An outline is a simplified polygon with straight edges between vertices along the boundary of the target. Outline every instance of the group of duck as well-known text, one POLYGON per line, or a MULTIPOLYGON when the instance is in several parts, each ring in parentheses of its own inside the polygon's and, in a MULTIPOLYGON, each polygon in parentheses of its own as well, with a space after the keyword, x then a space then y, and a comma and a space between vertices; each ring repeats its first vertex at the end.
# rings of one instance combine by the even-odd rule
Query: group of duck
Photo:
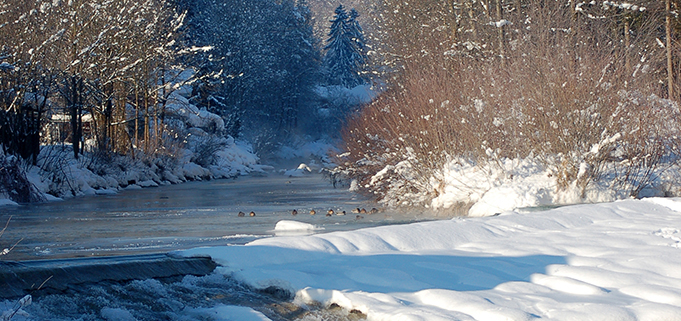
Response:
MULTIPOLYGON (((350 212, 357 214, 355 219, 361 219, 364 217, 358 214, 375 214, 379 212, 378 208, 373 208, 368 211, 363 208, 355 208, 350 212)), ((336 215, 341 216, 346 215, 346 210, 336 211, 332 209, 328 209, 326 216, 329 217, 336 215)), ((315 209, 311 209, 309 212, 310 215, 316 215, 317 213, 315 209)), ((238 213, 238 217, 245 217, 246 213, 240 211, 238 213)), ((299 213, 295 208, 290 212, 294 216, 299 213)), ((256 216, 255 212, 251 211, 248 215, 252 217, 256 216)))

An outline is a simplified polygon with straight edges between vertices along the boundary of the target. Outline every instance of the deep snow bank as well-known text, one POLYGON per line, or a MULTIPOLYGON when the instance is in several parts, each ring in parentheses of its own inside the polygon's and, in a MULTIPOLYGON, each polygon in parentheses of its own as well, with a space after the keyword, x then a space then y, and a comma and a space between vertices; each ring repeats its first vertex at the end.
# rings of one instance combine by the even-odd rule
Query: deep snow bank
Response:
POLYGON ((219 272, 229 274, 257 288, 276 286, 291 290, 300 305, 318 301, 328 305, 335 303, 348 310, 357 309, 367 314, 369 320, 528 320, 540 318, 555 320, 679 320, 681 315, 681 256, 678 252, 681 248, 681 199, 628 200, 605 204, 571 206, 544 212, 523 213, 507 212, 495 217, 461 219, 382 227, 301 237, 279 237, 257 240, 245 246, 202 248, 181 252, 186 256, 209 255, 221 265, 219 272))
POLYGON ((173 159, 166 157, 159 158, 133 159, 127 156, 114 156, 106 162, 98 162, 92 159, 94 155, 84 154, 77 161, 73 156, 70 146, 43 146, 37 166, 28 166, 27 177, 31 183, 48 196, 64 198, 87 195, 105 195, 115 193, 119 190, 174 184, 188 181, 218 178, 227 178, 263 170, 264 166, 258 165, 258 159, 250 150, 249 146, 230 138, 223 138, 223 145, 215 154, 215 163, 202 166, 191 161, 193 152, 189 149, 180 150, 181 156, 173 159))
MULTIPOLYGON (((488 216, 520 208, 554 205, 609 202, 626 198, 625 192, 596 182, 589 185, 583 196, 579 187, 574 184, 562 190, 557 186, 555 174, 549 169, 536 159, 501 159, 495 164, 478 164, 460 161, 453 161, 447 164, 443 170, 442 180, 436 183, 439 187, 438 196, 432 199, 430 206, 436 209, 449 208, 458 203, 472 204, 467 214, 472 217, 488 216)), ((651 188, 651 194, 661 194, 655 192, 651 188)), ((657 182, 658 186, 665 182, 657 182)))
MULTIPOLYGON (((490 216, 507 211, 530 207, 609 202, 630 198, 632 185, 620 184, 622 174, 610 164, 603 165, 599 179, 593 179, 585 186, 580 186, 576 180, 568 186, 558 186, 556 168, 547 167, 539 158, 532 157, 524 159, 497 158, 495 162, 478 162, 459 159, 449 161, 440 171, 435 171, 429 179, 421 176, 423 171, 416 168, 413 162, 405 161, 394 166, 390 165, 373 175, 365 188, 374 188, 390 180, 379 202, 389 207, 412 206, 423 206, 430 209, 439 210, 465 209, 465 212, 459 214, 474 217, 490 216)), ((650 179, 638 193, 638 197, 663 197, 670 193, 674 195, 678 195, 679 167, 673 162, 650 169, 650 179)), ((632 176, 639 174, 634 172, 632 176)))

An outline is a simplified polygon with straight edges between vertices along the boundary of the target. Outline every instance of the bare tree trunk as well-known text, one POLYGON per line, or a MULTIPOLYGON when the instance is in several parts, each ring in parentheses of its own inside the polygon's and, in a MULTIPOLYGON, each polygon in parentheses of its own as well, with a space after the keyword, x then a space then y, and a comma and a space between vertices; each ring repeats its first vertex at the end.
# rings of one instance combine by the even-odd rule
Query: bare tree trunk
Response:
POLYGON ((134 144, 130 144, 135 148, 139 147, 139 95, 139 90, 138 85, 136 80, 135 82, 135 101, 134 105, 135 109, 134 134, 134 144))
MULTIPOLYGON (((128 139, 128 131, 126 128, 127 124, 126 108, 127 96, 126 94, 128 90, 125 84, 119 83, 118 97, 116 103, 117 103, 117 107, 114 112, 115 123, 112 127, 112 130, 117 153, 118 152, 124 154, 128 152, 129 145, 127 141, 128 139)), ((134 155, 134 151, 132 151, 133 157, 134 155)))
POLYGON ((145 108, 144 115, 144 141, 145 151, 147 152, 149 151, 150 133, 150 128, 149 119, 150 121, 149 112, 149 93, 148 88, 145 88, 144 93, 144 110, 145 108))
POLYGON ((102 149, 108 152, 112 147, 110 144, 111 134, 112 112, 113 108, 112 101, 110 97, 111 93, 107 93, 107 98, 103 110, 103 134, 101 146, 102 149))
POLYGON ((144 125, 143 129, 144 147, 146 153, 150 152, 149 151, 150 145, 150 126, 149 103, 150 95, 149 91, 152 89, 149 85, 147 81, 148 80, 150 81, 151 76, 149 72, 149 62, 146 62, 143 68, 143 72, 145 81, 143 83, 143 92, 144 114, 144 125))
MULTIPOLYGON (((165 111, 165 107, 167 103, 167 99, 166 86, 166 70, 164 65, 161 70, 161 77, 160 84, 161 82, 160 102, 157 98, 156 105, 157 107, 158 121, 155 125, 157 126, 157 139, 162 142, 163 130, 164 132, 165 111)), ((156 92, 158 96, 158 89, 156 92)))
POLYGON ((468 9, 468 14, 469 18, 470 26, 473 36, 473 41, 479 41, 478 36, 477 28, 476 25, 476 21, 474 13, 474 9, 473 7, 474 3, 473 0, 463 0, 467 3, 468 9))
POLYGON ((452 43, 452 44, 456 44, 458 41, 458 15, 457 10, 455 4, 455 0, 445 0, 448 1, 450 13, 450 35, 452 43))
POLYGON ((82 120, 81 116, 82 110, 82 100, 83 80, 74 75, 70 77, 70 96, 70 106, 72 137, 72 144, 75 159, 78 159, 80 152, 80 143, 82 136, 82 120))
POLYGON ((625 67, 627 74, 631 74, 631 61, 629 51, 631 46, 630 29, 630 25, 631 21, 630 21, 629 17, 625 17, 624 22, 624 36, 625 48, 624 52, 625 58, 625 67))
POLYGON ((158 73, 155 73, 153 79, 153 84, 154 84, 152 96, 152 102, 153 126, 152 130, 153 140, 153 146, 155 150, 155 154, 160 144, 159 137, 160 137, 159 133, 158 122, 159 100, 159 87, 158 89, 159 80, 158 73))
POLYGON ((671 7, 670 0, 665 0, 666 16, 665 22, 666 40, 667 71, 668 91, 668 99, 674 99, 673 78, 672 48, 671 33, 671 7))
MULTIPOLYGON (((158 90, 155 90, 153 96, 152 100, 153 104, 152 110, 153 116, 153 145, 155 149, 158 148, 159 144, 159 139, 158 118, 158 103, 159 105, 158 96, 158 90)), ((158 81, 154 82, 158 84, 158 81)))
POLYGON ((503 20, 502 5, 502 0, 496 0, 496 7, 497 23, 502 24, 502 26, 497 26, 498 32, 499 52, 502 66, 506 65, 505 64, 506 51, 505 48, 505 32, 502 20, 503 20))

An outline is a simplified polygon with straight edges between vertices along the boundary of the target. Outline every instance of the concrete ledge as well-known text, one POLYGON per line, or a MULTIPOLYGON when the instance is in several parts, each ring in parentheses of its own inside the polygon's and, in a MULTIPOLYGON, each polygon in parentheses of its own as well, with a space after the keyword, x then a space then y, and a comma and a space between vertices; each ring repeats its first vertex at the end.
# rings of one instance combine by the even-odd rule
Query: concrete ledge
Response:
POLYGON ((28 294, 45 294, 62 292, 75 285, 86 283, 95 283, 103 281, 118 281, 139 280, 153 278, 163 278, 188 275, 195 275, 200 276, 209 274, 218 266, 209 258, 186 258, 176 257, 166 254, 151 254, 145 255, 49 260, 24 261, 20 262, 0 262, 0 299, 9 299, 19 297, 28 294))

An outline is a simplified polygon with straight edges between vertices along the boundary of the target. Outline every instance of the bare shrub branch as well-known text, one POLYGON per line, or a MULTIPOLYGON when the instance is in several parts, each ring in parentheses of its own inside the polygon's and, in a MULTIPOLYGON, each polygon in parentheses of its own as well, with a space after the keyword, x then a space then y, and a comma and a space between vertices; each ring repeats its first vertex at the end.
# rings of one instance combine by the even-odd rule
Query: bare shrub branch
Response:
MULTIPOLYGON (((676 103, 660 98, 666 91, 659 81, 664 70, 663 50, 656 46, 662 14, 658 5, 651 2, 646 13, 610 11, 593 8, 604 18, 594 19, 570 10, 561 2, 529 1, 507 17, 514 17, 517 24, 500 63, 494 48, 487 47, 488 53, 472 54, 454 43, 451 50, 444 49, 445 39, 453 40, 451 33, 405 40, 419 33, 417 29, 401 28, 402 33, 390 38, 403 54, 400 64, 403 70, 395 79, 397 84, 350 121, 343 135, 347 153, 338 169, 358 181, 361 188, 381 198, 417 195, 411 199, 424 204, 442 192, 445 165, 455 162, 499 167, 503 159, 537 158, 556 180, 557 192, 577 190, 583 200, 589 187, 595 183, 626 192, 627 196, 637 196, 665 169, 678 161, 679 111, 676 103), (623 37, 620 33, 625 17, 631 34, 626 37, 627 47, 622 48, 623 37)), ((490 43, 499 34, 477 24, 478 39, 472 33, 456 35, 479 44, 490 43)), ((411 7, 404 3, 394 14, 423 10, 433 3, 427 1, 411 7)))

